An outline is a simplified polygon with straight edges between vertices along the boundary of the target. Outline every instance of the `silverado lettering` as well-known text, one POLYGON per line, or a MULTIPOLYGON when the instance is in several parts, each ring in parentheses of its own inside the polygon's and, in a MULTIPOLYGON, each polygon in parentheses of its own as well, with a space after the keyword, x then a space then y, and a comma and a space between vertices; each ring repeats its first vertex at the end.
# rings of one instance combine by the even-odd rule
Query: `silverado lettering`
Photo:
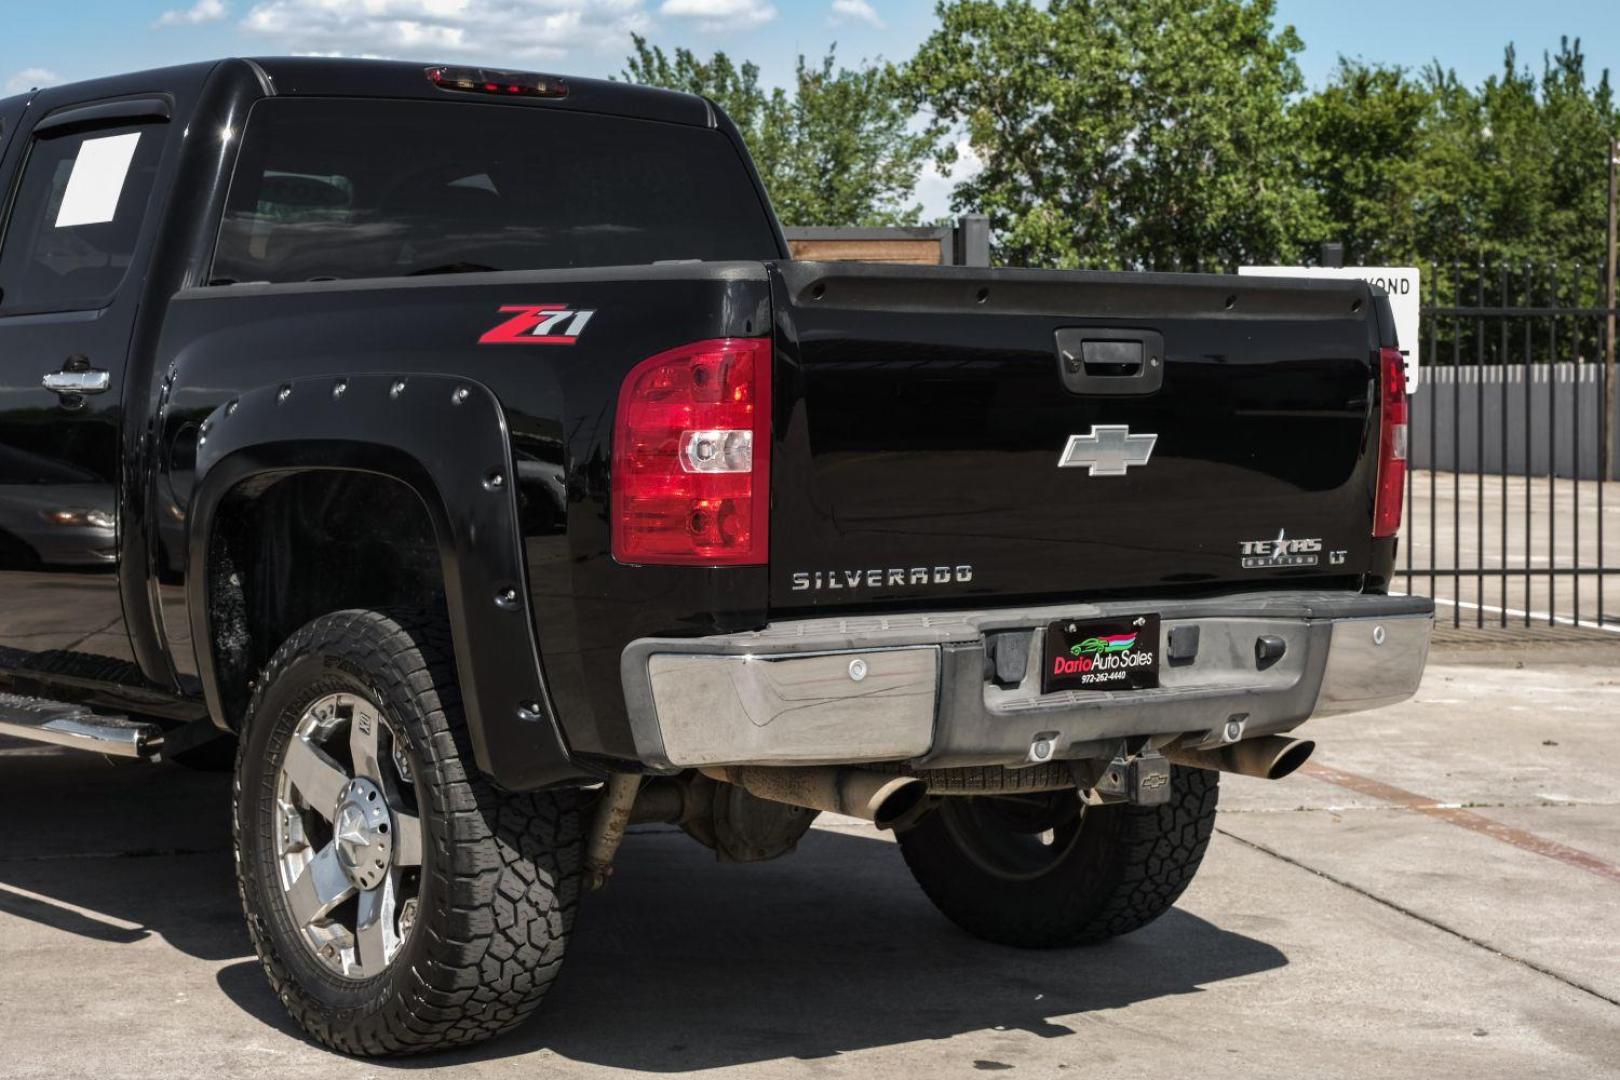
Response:
POLYGON ((923 585, 967 584, 973 580, 973 567, 965 565, 949 566, 827 571, 800 571, 792 573, 792 590, 799 591, 829 589, 858 589, 901 588, 906 586, 923 585))

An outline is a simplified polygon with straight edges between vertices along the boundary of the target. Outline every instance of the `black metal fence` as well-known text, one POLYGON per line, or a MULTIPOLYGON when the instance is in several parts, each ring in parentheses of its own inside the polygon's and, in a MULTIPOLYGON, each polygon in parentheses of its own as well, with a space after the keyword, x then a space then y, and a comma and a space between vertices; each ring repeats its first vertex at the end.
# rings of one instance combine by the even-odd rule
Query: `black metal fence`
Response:
POLYGON ((1620 448, 1616 447, 1615 371, 1609 361, 1610 309, 1604 306, 1603 267, 1482 266, 1430 269, 1423 282, 1421 382, 1412 399, 1407 509, 1397 587, 1436 597, 1442 618, 1454 625, 1517 627, 1544 625, 1620 630, 1620 521, 1606 520, 1620 512, 1620 448))

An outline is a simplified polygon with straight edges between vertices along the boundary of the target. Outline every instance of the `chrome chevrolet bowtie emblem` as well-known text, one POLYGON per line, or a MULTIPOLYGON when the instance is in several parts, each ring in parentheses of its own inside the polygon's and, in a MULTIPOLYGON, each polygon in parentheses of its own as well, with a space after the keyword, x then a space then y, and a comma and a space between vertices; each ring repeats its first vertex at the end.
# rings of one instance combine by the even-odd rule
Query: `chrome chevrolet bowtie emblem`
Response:
POLYGON ((1147 465, 1156 442, 1157 434, 1131 434, 1127 425, 1093 425, 1088 435, 1071 435, 1058 463, 1060 468, 1087 467, 1090 476, 1124 476, 1131 465, 1147 465))

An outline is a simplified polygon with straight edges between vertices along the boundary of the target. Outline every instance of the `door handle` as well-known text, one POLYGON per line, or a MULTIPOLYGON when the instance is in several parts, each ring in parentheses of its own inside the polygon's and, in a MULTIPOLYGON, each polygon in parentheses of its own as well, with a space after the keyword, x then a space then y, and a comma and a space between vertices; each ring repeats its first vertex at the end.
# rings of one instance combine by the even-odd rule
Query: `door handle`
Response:
POLYGON ((64 370, 46 374, 41 381, 44 388, 60 394, 88 395, 102 393, 110 388, 110 372, 98 369, 64 370))

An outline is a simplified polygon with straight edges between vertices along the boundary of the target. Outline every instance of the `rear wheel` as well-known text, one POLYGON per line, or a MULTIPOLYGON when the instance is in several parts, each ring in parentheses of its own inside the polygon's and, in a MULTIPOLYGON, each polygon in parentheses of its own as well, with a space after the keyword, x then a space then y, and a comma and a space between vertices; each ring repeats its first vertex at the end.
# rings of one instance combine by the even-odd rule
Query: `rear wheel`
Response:
POLYGON ((295 633, 269 662, 252 701, 238 756, 235 819, 239 883, 250 930, 270 982, 295 1020, 319 1041, 345 1052, 372 1055, 412 1052, 480 1041, 516 1025, 537 1007, 558 970, 578 897, 579 832, 573 792, 504 795, 472 768, 447 635, 437 621, 407 614, 349 610, 318 618, 295 633))
POLYGON ((995 942, 1029 948, 1058 947, 1094 943, 1141 928, 1170 908, 1191 881, 1201 861, 1213 827, 1218 793, 1218 773, 1176 766, 1172 770, 1172 796, 1167 804, 1151 807, 1125 805, 1085 806, 1075 790, 1029 795, 948 797, 916 826, 898 835, 907 866, 937 909, 972 935, 995 942))

